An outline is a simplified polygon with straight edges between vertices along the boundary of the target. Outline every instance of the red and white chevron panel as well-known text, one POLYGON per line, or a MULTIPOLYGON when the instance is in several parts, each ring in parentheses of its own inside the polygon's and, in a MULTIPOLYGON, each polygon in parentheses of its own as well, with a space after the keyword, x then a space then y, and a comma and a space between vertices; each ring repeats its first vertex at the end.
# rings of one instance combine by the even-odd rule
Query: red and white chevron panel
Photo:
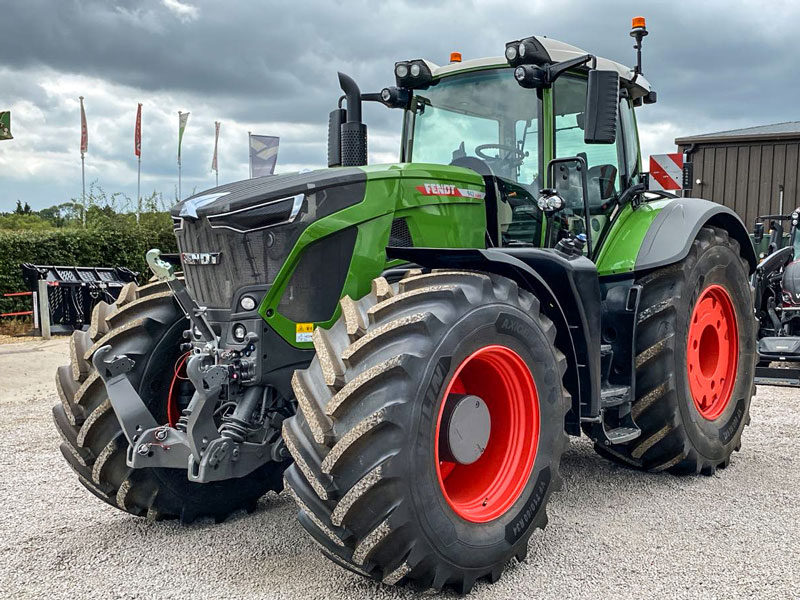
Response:
POLYGON ((683 173, 684 162, 682 153, 669 153, 671 154, 650 155, 650 171, 649 186, 651 190, 662 190, 673 191, 682 189, 683 173))

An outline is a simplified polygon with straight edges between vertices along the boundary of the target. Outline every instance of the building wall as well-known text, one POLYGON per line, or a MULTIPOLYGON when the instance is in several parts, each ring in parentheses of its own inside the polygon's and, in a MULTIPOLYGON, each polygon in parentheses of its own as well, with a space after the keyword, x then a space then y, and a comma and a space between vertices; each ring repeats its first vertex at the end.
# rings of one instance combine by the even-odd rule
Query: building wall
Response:
MULTIPOLYGON (((775 143, 766 139, 761 141, 697 144, 690 158, 693 163, 693 181, 692 196, 709 199, 727 206, 737 212, 748 228, 752 226, 758 214, 777 214, 779 210, 779 186, 784 186, 784 214, 800 206, 800 185, 798 173, 800 169, 800 140, 783 140, 775 143)), ((678 150, 685 153, 689 146, 681 145, 678 150)))

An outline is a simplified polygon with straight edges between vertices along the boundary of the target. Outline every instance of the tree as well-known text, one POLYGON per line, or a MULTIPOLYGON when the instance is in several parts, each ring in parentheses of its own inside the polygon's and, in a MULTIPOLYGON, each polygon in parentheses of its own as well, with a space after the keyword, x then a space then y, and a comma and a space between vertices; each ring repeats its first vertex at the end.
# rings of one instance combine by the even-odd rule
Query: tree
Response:
POLYGON ((20 200, 17 200, 16 208, 15 209, 14 214, 26 215, 30 215, 33 211, 27 202, 23 206, 20 200))

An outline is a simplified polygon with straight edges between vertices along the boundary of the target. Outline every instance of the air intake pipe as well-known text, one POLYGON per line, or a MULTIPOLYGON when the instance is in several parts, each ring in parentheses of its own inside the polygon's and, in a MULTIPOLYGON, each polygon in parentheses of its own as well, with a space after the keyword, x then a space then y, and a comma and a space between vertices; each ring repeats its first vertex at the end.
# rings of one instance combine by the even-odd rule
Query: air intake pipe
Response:
POLYGON ((328 161, 328 166, 362 166, 367 164, 367 126, 361 121, 361 94, 358 86, 352 78, 340 72, 338 74, 340 86, 344 93, 346 101, 346 110, 338 108, 331 112, 329 120, 328 161))

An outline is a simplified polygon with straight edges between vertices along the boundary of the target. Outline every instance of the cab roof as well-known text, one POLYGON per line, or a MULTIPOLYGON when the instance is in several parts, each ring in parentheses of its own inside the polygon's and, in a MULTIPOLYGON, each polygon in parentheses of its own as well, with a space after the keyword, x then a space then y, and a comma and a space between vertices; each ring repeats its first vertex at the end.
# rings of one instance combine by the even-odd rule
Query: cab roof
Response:
MULTIPOLYGON (((466 71, 484 68, 499 67, 508 65, 504 56, 498 56, 462 61, 440 66, 430 61, 425 60, 434 78, 438 78, 466 71)), ((542 36, 534 36, 542 45, 549 55, 552 62, 561 62, 585 55, 590 53, 570 44, 542 36)), ((621 79, 630 84, 634 76, 633 69, 614 61, 597 56, 597 69, 604 70, 614 70, 618 72, 621 79)), ((652 90, 650 83, 640 74, 633 85, 634 97, 646 94, 652 90)))

